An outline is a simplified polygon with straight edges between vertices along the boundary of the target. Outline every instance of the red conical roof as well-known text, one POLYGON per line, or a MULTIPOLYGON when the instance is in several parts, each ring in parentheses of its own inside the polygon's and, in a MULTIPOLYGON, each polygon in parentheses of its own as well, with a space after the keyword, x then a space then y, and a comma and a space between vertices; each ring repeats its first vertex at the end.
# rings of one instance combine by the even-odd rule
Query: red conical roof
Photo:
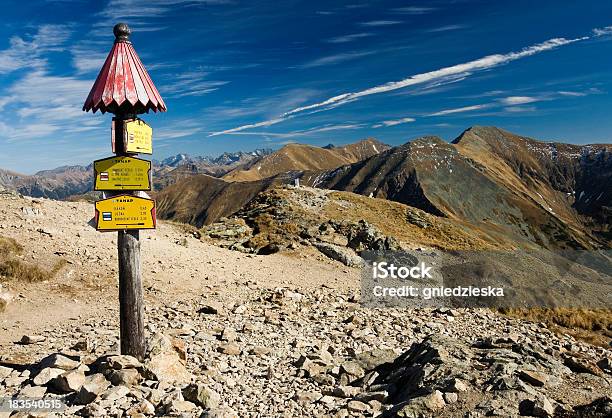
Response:
POLYGON ((115 42, 83 106, 84 111, 93 110, 94 114, 98 109, 102 112, 133 114, 148 113, 150 110, 164 112, 168 109, 129 40, 130 29, 126 24, 120 23, 115 26, 113 30, 116 37, 115 42))

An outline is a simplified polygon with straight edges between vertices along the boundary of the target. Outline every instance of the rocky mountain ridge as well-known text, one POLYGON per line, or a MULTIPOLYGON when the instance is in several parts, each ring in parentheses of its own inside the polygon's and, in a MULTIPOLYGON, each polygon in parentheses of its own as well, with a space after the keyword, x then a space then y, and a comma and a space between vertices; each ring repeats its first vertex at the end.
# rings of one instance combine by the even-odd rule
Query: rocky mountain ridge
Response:
POLYGON ((612 199, 608 185, 612 172, 612 145, 596 145, 578 146, 563 144, 549 144, 518 136, 496 128, 475 127, 466 131, 456 140, 450 144, 436 137, 423 137, 351 165, 341 167, 335 170, 304 172, 301 176, 302 183, 318 187, 345 191, 397 201, 422 209, 434 215, 469 221, 490 229, 501 228, 518 239, 525 238, 544 247, 586 249, 605 246, 609 239, 610 211, 612 199))
POLYGON ((340 166, 357 162, 382 152, 390 147, 373 138, 369 138, 355 143, 342 146, 335 146, 317 147, 308 145, 291 143, 273 153, 254 160, 248 164, 237 168, 222 177, 228 181, 255 181, 289 172, 309 170, 322 170, 336 168, 340 166))
MULTIPOLYGON (((28 196, 37 197, 43 197, 61 200, 91 192, 93 185, 93 163, 86 166, 79 165, 58 167, 50 170, 43 170, 31 175, 25 175, 4 170, 0 170, 0 185, 28 196)), ((233 169, 252 160, 271 153, 270 149, 257 149, 251 152, 224 153, 218 157, 206 156, 191 156, 187 154, 178 154, 159 161, 153 160, 152 165, 154 180, 154 186, 158 190, 182 178, 198 174, 206 174, 214 176, 220 176, 233 169)))

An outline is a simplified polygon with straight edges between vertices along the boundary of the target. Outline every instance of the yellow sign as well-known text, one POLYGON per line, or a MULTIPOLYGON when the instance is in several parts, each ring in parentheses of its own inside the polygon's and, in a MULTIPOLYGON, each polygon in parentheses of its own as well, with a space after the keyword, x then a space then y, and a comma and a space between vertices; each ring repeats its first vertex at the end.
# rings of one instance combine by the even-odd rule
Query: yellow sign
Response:
POLYGON ((94 185, 94 190, 98 191, 101 190, 151 190, 151 162, 146 160, 125 156, 116 156, 94 161, 94 172, 95 176, 94 185))
POLYGON ((152 128, 143 121, 139 119, 124 122, 124 137, 125 151, 129 153, 137 153, 152 154, 152 128))
POLYGON ((155 200, 129 195, 120 195, 95 202, 95 221, 97 230, 106 231, 134 229, 155 229, 156 225, 155 204, 155 200))

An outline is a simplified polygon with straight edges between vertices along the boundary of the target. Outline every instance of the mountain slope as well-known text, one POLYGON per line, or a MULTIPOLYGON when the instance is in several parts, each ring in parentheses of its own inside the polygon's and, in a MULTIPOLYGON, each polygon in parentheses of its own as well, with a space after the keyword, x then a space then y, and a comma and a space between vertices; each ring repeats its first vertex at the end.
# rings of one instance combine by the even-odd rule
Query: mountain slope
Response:
POLYGON ((340 147, 328 147, 324 148, 300 144, 290 144, 271 154, 255 160, 247 165, 236 169, 225 175, 224 179, 231 181, 252 181, 274 176, 278 174, 293 171, 316 170, 325 170, 356 162, 377 154, 390 147, 374 139, 367 139, 353 144, 340 147))
POLYGON ((12 183, 15 190, 22 194, 34 197, 44 197, 54 199, 63 199, 73 195, 82 194, 92 190, 93 176, 93 164, 86 167, 82 166, 65 166, 50 170, 41 171, 32 176, 25 176, 12 183))
POLYGON ((612 212, 612 189, 609 185, 612 181, 612 144, 577 145, 557 143, 545 143, 530 138, 518 136, 498 128, 482 127, 474 127, 467 130, 453 142, 461 153, 486 167, 486 174, 495 181, 504 185, 515 193, 530 199, 553 212, 567 223, 582 222, 581 215, 593 218, 601 225, 609 224, 612 212))
MULTIPOLYGON (((605 146, 584 146, 580 154, 572 145, 556 144, 556 149, 571 150, 565 154, 581 156, 575 161, 587 161, 584 169, 577 169, 574 165, 564 164, 558 152, 556 158, 541 159, 540 155, 547 144, 517 136, 495 128, 475 128, 467 131, 451 145, 437 137, 424 137, 348 166, 325 172, 316 171, 303 173, 302 180, 304 184, 353 192, 365 195, 393 200, 419 208, 433 214, 472 222, 490 230, 513 234, 517 239, 524 239, 549 248, 596 248, 605 241, 605 236, 597 233, 607 228, 602 224, 594 226, 582 218, 566 194, 594 178, 610 178, 609 152, 605 146)), ((605 210, 609 205, 606 201, 608 195, 597 186, 592 186, 587 196, 600 196, 601 206, 605 210)))
POLYGON ((156 194, 158 216, 163 219, 170 219, 199 226, 213 222, 224 216, 228 216, 237 211, 245 205, 260 192, 266 190, 276 184, 283 182, 282 178, 272 178, 251 182, 231 182, 205 175, 195 175, 176 182, 156 194))

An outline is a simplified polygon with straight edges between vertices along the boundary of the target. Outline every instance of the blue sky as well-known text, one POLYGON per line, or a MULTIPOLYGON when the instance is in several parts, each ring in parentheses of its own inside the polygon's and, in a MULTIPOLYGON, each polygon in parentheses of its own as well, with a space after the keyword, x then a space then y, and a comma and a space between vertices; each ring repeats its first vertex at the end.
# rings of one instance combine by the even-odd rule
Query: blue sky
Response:
POLYGON ((432 134, 451 140, 471 125, 493 125, 540 139, 575 143, 612 142, 612 2, 592 1, 366 1, 118 0, 102 1, 35 0, 29 1, 3 1, 0 22, 0 167, 26 173, 67 164, 85 164, 110 154, 110 116, 81 112, 82 105, 113 41, 112 26, 121 20, 133 27, 132 42, 169 107, 167 113, 142 116, 154 129, 154 158, 160 159, 175 153, 217 155, 225 151, 277 148, 291 141, 316 145, 343 144, 371 136, 391 144, 400 144, 421 135, 432 134))

